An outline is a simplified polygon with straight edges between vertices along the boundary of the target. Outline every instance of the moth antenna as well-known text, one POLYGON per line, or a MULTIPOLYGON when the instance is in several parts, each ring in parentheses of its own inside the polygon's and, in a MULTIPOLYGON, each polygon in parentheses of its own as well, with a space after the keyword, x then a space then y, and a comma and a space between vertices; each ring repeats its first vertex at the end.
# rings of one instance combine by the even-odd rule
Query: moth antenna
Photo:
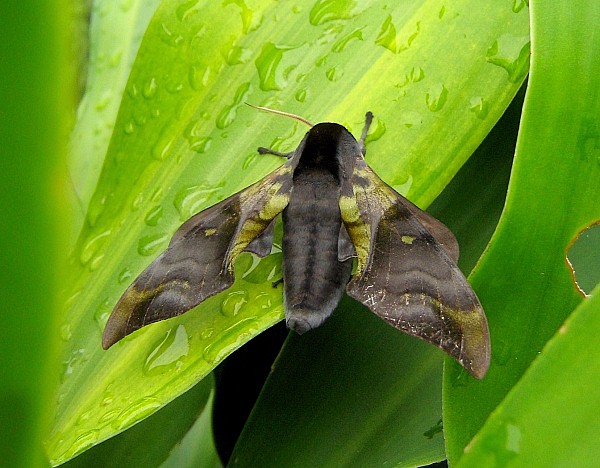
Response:
POLYGON ((255 109, 279 115, 293 119, 301 122, 312 128, 314 126, 311 122, 304 118, 300 116, 293 114, 261 106, 256 106, 246 102, 245 104, 255 109))
POLYGON ((369 129, 372 122, 373 116, 372 111, 371 113, 370 111, 366 113, 365 118, 365 122, 364 126, 359 142, 364 146, 367 134, 369 129))

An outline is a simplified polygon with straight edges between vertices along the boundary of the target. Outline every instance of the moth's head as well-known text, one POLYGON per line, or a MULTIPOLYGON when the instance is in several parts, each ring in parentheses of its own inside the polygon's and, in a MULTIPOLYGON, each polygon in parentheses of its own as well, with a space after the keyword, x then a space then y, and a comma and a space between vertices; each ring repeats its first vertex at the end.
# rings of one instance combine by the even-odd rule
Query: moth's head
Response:
POLYGON ((358 146, 356 141, 346 128, 341 125, 336 123, 325 122, 317 124, 311 128, 305 137, 299 160, 299 165, 306 166, 339 167, 342 163, 344 155, 348 154, 355 153, 358 146))

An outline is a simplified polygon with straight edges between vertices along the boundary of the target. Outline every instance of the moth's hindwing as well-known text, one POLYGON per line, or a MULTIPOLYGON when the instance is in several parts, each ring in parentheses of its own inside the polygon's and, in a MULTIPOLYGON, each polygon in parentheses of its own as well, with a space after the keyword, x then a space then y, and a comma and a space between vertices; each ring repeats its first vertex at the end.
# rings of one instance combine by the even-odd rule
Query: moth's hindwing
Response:
POLYGON ((167 250, 148 266, 123 294, 108 320, 103 335, 103 348, 107 348, 124 337, 147 324, 177 316, 194 307, 207 298, 230 287, 234 282, 233 265, 236 257, 246 249, 266 254, 266 244, 272 237, 269 227, 272 221, 287 205, 292 185, 292 168, 286 163, 257 183, 189 219, 174 235, 167 250))
POLYGON ((487 322, 478 298, 455 263, 458 257, 458 246, 454 237, 444 225, 419 209, 388 186, 361 160, 357 161, 351 181, 353 196, 340 201, 342 217, 358 254, 358 267, 347 287, 348 294, 365 305, 378 316, 394 327, 436 345, 455 359, 477 378, 483 377, 489 365, 490 349, 487 322))

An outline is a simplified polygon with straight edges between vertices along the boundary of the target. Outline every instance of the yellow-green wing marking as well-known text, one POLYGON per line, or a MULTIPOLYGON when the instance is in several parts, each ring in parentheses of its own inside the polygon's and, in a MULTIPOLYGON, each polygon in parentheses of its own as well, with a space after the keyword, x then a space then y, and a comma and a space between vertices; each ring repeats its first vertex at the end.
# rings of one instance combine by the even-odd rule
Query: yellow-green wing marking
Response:
POLYGON ((354 197, 345 196, 340 202, 343 220, 357 253, 358 267, 347 287, 347 293, 394 327, 436 345, 454 358, 476 378, 482 378, 489 366, 490 350, 487 322, 478 298, 454 262, 458 257, 458 247, 453 235, 443 224, 420 210, 384 183, 360 158, 357 162, 351 179, 354 197))
POLYGON ((109 318, 104 331, 102 345, 106 349, 127 335, 148 324, 180 315, 194 307, 209 297, 230 287, 234 280, 233 267, 236 257, 246 249, 255 251, 250 244, 269 228, 273 219, 287 206, 292 186, 292 170, 289 163, 282 166, 255 184, 191 218, 179 228, 172 238, 169 248, 148 266, 124 293, 109 318))

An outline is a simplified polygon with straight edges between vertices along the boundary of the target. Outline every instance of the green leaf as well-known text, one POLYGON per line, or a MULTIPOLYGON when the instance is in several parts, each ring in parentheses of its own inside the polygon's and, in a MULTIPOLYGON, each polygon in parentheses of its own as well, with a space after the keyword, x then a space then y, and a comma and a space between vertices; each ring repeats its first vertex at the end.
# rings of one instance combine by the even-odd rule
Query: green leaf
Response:
POLYGON ((2 306, 2 325, 0 329, 0 443, 1 465, 9 467, 47 467, 43 444, 53 409, 53 396, 56 389, 53 376, 58 370, 58 317, 60 312, 57 290, 64 271, 65 246, 62 240, 69 220, 65 209, 66 175, 63 168, 67 150, 64 135, 70 121, 72 81, 67 54, 63 52, 67 43, 68 22, 55 12, 67 10, 65 1, 8 1, 0 2, 3 34, 0 43, 0 103, 0 199, 2 206, 0 221, 0 238, 2 257, 0 302, 2 306))
POLYGON ((528 68, 520 57, 528 48, 527 9, 514 13, 512 2, 495 3, 484 10, 474 0, 464 0, 449 7, 440 1, 406 1, 391 6, 383 1, 348 3, 319 0, 309 7, 299 7, 291 2, 185 2, 164 0, 149 25, 128 81, 102 172, 73 255, 69 286, 72 290, 65 321, 64 366, 53 428, 47 450, 56 464, 125 429, 162 406, 202 378, 229 353, 282 318, 281 292, 271 287, 268 266, 255 265, 249 255, 236 264, 238 280, 229 292, 213 297, 185 316, 143 329, 106 352, 100 349, 100 333, 108 315, 129 282, 165 247, 172 233, 187 217, 254 182, 282 163, 273 157, 255 155, 257 146, 270 146, 283 151, 294 149, 305 130, 297 125, 243 106, 244 100, 301 114, 315 121, 336 120, 358 131, 362 126, 365 111, 372 110, 377 118, 369 141, 369 161, 384 179, 423 207, 436 197, 495 123, 515 93, 528 68), (256 267, 261 274, 242 277, 256 267))
MULTIPOLYGON (((600 65, 592 34, 600 18, 600 7, 594 2, 586 2, 573 9, 571 4, 562 1, 532 5, 532 41, 534 54, 507 203, 499 226, 486 253, 471 278, 488 316, 492 340, 492 365, 483 382, 475 382, 451 362, 447 362, 445 378, 444 424, 450 462, 459 461, 468 443, 525 372, 566 318, 581 302, 565 260, 566 249, 573 238, 583 227, 600 218, 600 168, 598 153, 600 101, 589 96, 598 96, 599 86, 595 77, 600 71, 600 65)), ((565 405, 554 410, 569 413, 571 406, 565 405)), ((530 405, 539 405, 539 400, 532 395, 530 405)), ((581 342, 581 353, 588 349, 588 343, 581 342)))
MULTIPOLYGON (((117 436, 97 445, 64 465, 65 468, 88 467, 96 466, 105 468, 114 467, 141 467, 156 466, 168 460, 172 451, 184 440, 187 434, 199 419, 208 420, 209 425, 203 424, 204 432, 194 441, 197 446, 204 445, 200 442, 205 438, 209 443, 205 449, 206 457, 215 459, 216 453, 212 445, 212 434, 210 430, 210 418, 203 417, 204 413, 210 414, 210 395, 213 385, 212 379, 206 378, 191 389, 143 421, 117 436)), ((180 466, 184 466, 185 459, 180 459, 180 466)))
POLYGON ((595 351, 600 345, 600 288, 590 299, 583 301, 544 348, 542 353, 532 364, 523 377, 495 410, 469 446, 459 466, 564 466, 594 466, 600 456, 600 447, 597 442, 600 431, 600 420, 597 416, 600 397, 600 389, 597 383, 600 376, 600 359, 595 351))

